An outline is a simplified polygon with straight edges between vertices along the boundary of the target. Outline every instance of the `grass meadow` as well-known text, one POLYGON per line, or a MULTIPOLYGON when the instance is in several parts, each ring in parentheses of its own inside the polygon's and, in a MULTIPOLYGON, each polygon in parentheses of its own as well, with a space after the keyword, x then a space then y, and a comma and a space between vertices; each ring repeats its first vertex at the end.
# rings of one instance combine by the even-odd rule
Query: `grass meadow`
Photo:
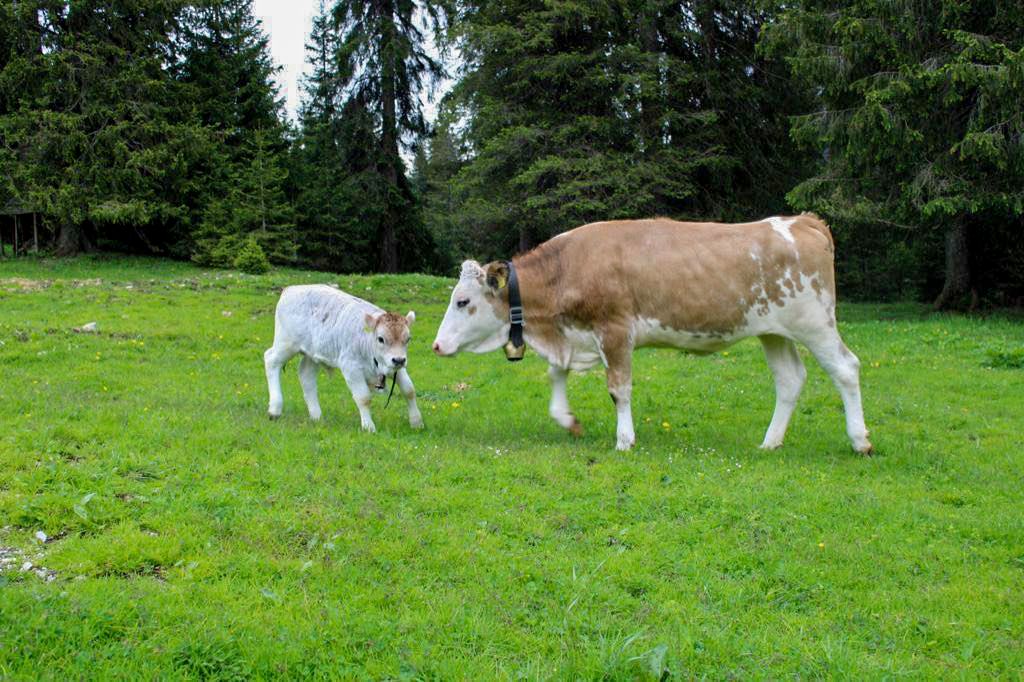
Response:
POLYGON ((838 393, 806 352, 809 377, 783 449, 758 451, 774 402, 772 381, 756 339, 709 358, 649 349, 635 355, 634 415, 639 443, 630 453, 615 452, 615 419, 600 370, 570 377, 570 401, 586 432, 575 440, 548 418, 545 366, 534 354, 512 365, 499 353, 438 360, 429 350, 454 280, 419 276, 344 276, 283 270, 255 277, 158 259, 94 258, 0 262, 0 651, 0 679, 317 679, 1004 678, 1020 679, 1024 653, 1024 322, 1006 316, 946 317, 914 305, 842 305, 838 314, 845 341, 861 358, 866 417, 878 454, 866 459, 849 449, 838 393), (417 312, 409 359, 427 429, 411 430, 399 394, 386 411, 382 395, 372 405, 378 434, 360 433, 358 413, 339 374, 321 375, 322 423, 308 422, 293 360, 282 375, 286 411, 278 422, 267 420, 262 354, 273 336, 273 308, 282 285, 329 281, 389 309, 417 312), (98 334, 72 330, 95 320, 98 334))

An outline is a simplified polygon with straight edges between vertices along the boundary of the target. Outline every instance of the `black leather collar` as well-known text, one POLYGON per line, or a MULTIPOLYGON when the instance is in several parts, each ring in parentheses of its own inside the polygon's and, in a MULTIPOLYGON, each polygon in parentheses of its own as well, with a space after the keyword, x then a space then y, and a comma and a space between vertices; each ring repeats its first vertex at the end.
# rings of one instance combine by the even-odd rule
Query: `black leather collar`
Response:
POLYGON ((517 274, 512 261, 505 261, 508 268, 509 312, 510 323, 509 342, 514 350, 512 353, 506 352, 507 358, 511 361, 521 360, 523 356, 522 352, 518 352, 524 345, 523 331, 525 324, 517 274))

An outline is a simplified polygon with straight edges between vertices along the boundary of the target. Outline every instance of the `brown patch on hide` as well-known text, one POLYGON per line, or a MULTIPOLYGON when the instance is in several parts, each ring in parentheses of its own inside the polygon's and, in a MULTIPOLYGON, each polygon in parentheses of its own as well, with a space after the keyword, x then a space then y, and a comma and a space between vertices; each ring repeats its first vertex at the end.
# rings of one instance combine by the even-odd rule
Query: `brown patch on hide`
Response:
MULTIPOLYGON (((812 213, 784 218, 794 241, 789 241, 766 221, 739 224, 679 222, 667 219, 608 221, 584 225, 548 241, 513 260, 520 283, 527 333, 537 344, 554 351, 565 348, 565 327, 595 331, 610 365, 628 363, 622 352, 632 350, 631 327, 637 319, 656 320, 662 328, 722 339, 741 329, 751 308, 762 317, 805 289, 802 277, 807 277, 816 294, 826 291, 834 296, 833 242, 828 227, 812 213)), ((507 267, 502 261, 484 265, 486 298, 498 319, 508 319, 507 267)))

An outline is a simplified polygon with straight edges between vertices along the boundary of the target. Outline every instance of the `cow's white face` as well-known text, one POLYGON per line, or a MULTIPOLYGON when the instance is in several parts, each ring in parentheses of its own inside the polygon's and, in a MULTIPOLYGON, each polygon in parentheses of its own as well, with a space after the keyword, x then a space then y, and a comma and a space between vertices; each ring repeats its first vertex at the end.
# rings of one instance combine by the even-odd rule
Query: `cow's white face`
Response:
POLYGON ((502 264, 489 264, 486 269, 475 261, 469 260, 463 263, 459 281, 453 291, 448 308, 438 331, 433 347, 434 352, 441 356, 449 356, 461 351, 480 353, 490 352, 502 347, 508 339, 510 324, 507 318, 507 304, 500 299, 499 291, 505 284, 501 271, 507 276, 507 268, 502 264))
POLYGON ((406 365, 408 354, 408 344, 411 337, 410 327, 415 319, 415 313, 411 311, 405 316, 388 312, 373 314, 367 313, 364 320, 366 332, 372 335, 372 342, 373 355, 378 369, 382 374, 391 375, 406 365))

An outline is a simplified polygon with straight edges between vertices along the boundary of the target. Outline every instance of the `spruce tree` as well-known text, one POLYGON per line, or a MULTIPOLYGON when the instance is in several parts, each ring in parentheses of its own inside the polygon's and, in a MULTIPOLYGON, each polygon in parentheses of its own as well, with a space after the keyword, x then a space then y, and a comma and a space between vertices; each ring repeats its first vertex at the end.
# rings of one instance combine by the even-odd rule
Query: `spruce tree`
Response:
MULTIPOLYGON (((768 160, 786 142, 787 118, 797 97, 760 85, 780 66, 756 54, 756 36, 772 11, 745 3, 722 0, 678 2, 659 0, 564 2, 467 0, 464 4, 458 35, 467 65, 451 97, 462 112, 467 160, 452 184, 461 214, 469 216, 489 256, 524 249, 563 230, 586 221, 663 215, 709 219, 745 219, 779 208, 778 196, 797 173, 778 172, 768 160)), ((792 153, 771 159, 784 169, 792 167, 792 153)))
POLYGON ((222 267, 232 267, 245 247, 254 241, 270 261, 278 263, 293 263, 297 254, 294 240, 294 211, 285 194, 285 180, 288 172, 282 167, 281 155, 272 148, 273 136, 257 129, 243 155, 249 159, 248 164, 235 166, 229 180, 227 193, 222 197, 211 200, 199 229, 193 259, 200 263, 222 267))
POLYGON ((189 6, 183 17, 176 47, 178 58, 175 68, 179 80, 191 87, 191 104, 196 110, 203 124, 219 132, 230 161, 234 162, 250 148, 257 131, 266 137, 277 133, 283 138, 283 106, 273 79, 279 69, 275 67, 269 53, 268 39, 252 10, 252 0, 208 0, 189 6))
POLYGON ((367 150, 366 155, 374 158, 377 173, 384 181, 385 188, 377 195, 383 203, 376 226, 380 253, 379 268, 386 272, 394 272, 411 265, 425 239, 414 196, 407 180, 400 149, 404 139, 420 136, 427 130, 418 96, 444 73, 439 63, 427 50, 427 35, 420 22, 427 20, 437 32, 445 17, 444 6, 433 0, 337 0, 333 8, 333 17, 339 33, 339 72, 347 97, 374 118, 377 135, 373 150, 367 150))
MULTIPOLYGON (((821 153, 822 161, 813 176, 796 187, 788 196, 797 207, 817 210, 856 230, 851 240, 877 244, 892 252, 892 243, 909 242, 913 261, 921 263, 926 284, 933 273, 939 275, 935 305, 941 308, 965 305, 978 285, 986 285, 993 296, 1024 293, 1024 257, 1012 255, 1024 227, 1024 8, 1019 3, 895 2, 875 0, 807 0, 793 3, 769 33, 766 46, 785 55, 793 70, 818 95, 814 109, 795 121, 793 136, 821 153)), ((869 258, 882 258, 878 250, 865 254, 869 258)))
POLYGON ((0 133, 5 151, 0 157, 0 176, 21 201, 45 213, 50 223, 58 226, 57 251, 67 255, 96 244, 139 244, 156 249, 176 240, 188 219, 188 205, 193 189, 192 170, 209 138, 180 107, 183 93, 164 68, 174 59, 170 45, 180 14, 180 4, 173 0, 128 0, 120 3, 82 2, 67 4, 60 2, 16 3, 6 10, 12 23, 4 22, 9 51, 0 71, 0 133))
POLYGON ((177 77, 188 89, 193 107, 203 126, 214 134, 219 144, 208 152, 203 205, 190 251, 194 261, 228 268, 251 233, 273 262, 290 263, 295 261, 294 209, 285 195, 288 143, 282 103, 273 79, 278 69, 271 60, 267 38, 253 12, 251 0, 209 0, 189 8, 184 17, 178 43, 177 77))
POLYGON ((447 98, 442 105, 430 136, 417 146, 412 171, 411 182, 422 209, 426 227, 436 243, 444 265, 449 265, 456 255, 473 253, 477 242, 476 225, 456 198, 454 180, 464 165, 468 154, 463 137, 457 132, 458 113, 452 105, 455 99, 447 98))
POLYGON ((376 140, 372 119, 356 101, 345 102, 344 82, 339 73, 339 33, 328 9, 321 3, 320 13, 315 18, 306 51, 310 72, 303 84, 303 99, 300 109, 300 126, 292 157, 294 196, 301 226, 303 260, 316 268, 347 272, 372 270, 379 260, 379 254, 373 251, 373 241, 380 218, 371 212, 380 201, 379 191, 360 186, 359 180, 367 170, 368 163, 375 172, 376 164, 363 158, 359 151, 374 149, 376 140))

